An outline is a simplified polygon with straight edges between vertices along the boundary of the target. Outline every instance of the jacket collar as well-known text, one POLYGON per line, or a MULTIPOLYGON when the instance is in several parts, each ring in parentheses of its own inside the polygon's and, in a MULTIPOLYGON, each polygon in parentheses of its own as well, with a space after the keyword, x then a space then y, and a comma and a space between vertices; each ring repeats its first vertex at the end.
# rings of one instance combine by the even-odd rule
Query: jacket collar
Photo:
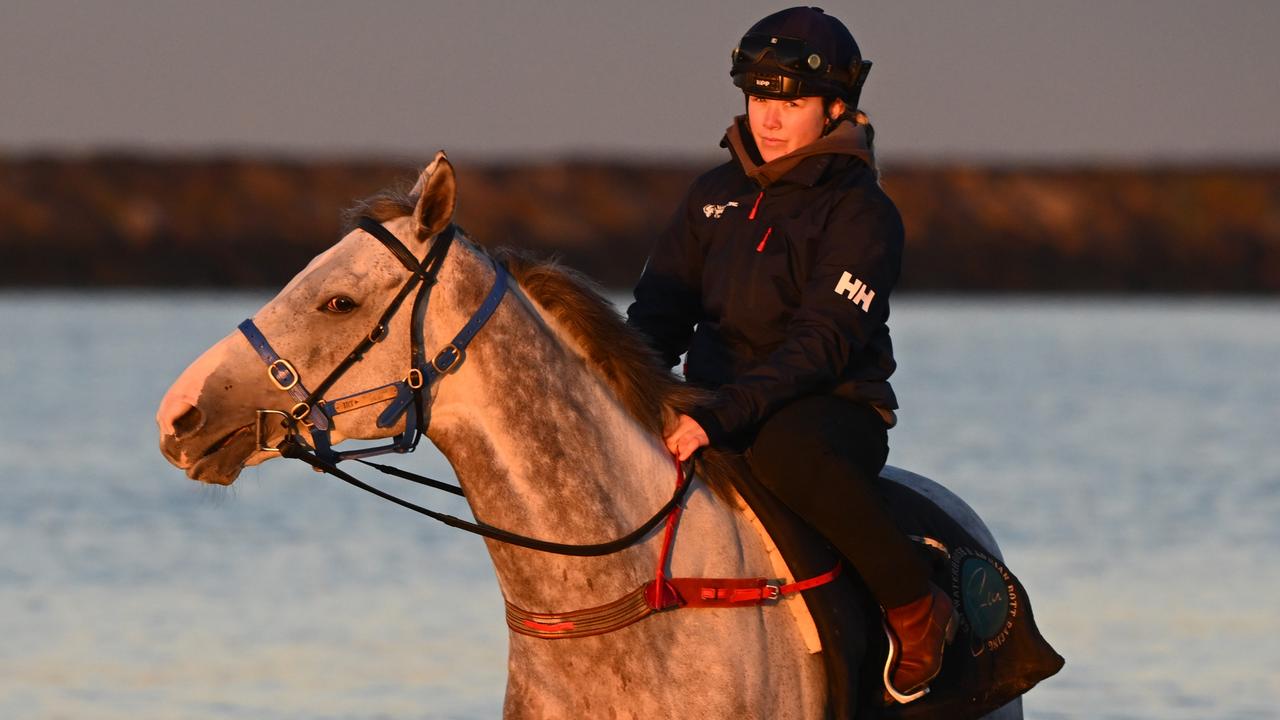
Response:
POLYGON ((750 132, 745 115, 739 115, 727 130, 720 145, 727 147, 746 175, 764 189, 781 180, 811 187, 817 183, 838 155, 849 155, 859 158, 869 166, 874 167, 874 156, 868 146, 864 128, 849 121, 840 122, 829 132, 812 143, 766 163, 762 161, 750 132))

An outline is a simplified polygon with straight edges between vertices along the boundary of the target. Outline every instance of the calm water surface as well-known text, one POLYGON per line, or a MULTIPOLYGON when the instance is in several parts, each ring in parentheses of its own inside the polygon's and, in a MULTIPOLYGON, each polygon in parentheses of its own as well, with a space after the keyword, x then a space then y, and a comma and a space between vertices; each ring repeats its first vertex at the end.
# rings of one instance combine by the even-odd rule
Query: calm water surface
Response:
MULTIPOLYGON (((0 515, 0 718, 490 718, 499 715, 505 671, 505 634, 500 597, 482 544, 305 469, 280 462, 247 471, 230 491, 193 484, 158 455, 153 415, 160 396, 187 363, 265 300, 267 295, 10 293, 0 294, 0 459, 4 481, 0 515)), ((904 408, 889 462, 938 479, 966 498, 991 524, 1010 564, 1028 587, 1041 629, 1069 661, 1065 670, 1026 697, 1029 718, 1280 718, 1280 409, 1280 301, 966 299, 914 297, 897 301, 892 326, 902 365, 895 379, 904 408)), ((447 475, 443 459, 429 449, 412 458, 415 469, 447 475)))

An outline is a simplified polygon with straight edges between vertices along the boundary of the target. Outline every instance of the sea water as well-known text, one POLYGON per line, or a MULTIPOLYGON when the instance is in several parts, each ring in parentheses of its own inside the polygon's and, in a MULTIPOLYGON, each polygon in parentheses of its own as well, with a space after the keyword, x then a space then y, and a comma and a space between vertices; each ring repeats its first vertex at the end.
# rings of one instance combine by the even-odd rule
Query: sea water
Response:
MULTIPOLYGON (((289 462, 248 469, 231 489, 198 486, 161 458, 153 416, 160 397, 186 364, 261 305, 267 294, 10 292, 0 300, 0 718, 493 718, 500 714, 505 672, 506 634, 500 596, 482 543, 289 462)), ((896 300, 891 324, 900 367, 894 381, 903 406, 889 461, 947 484, 983 515, 1028 590, 1041 631, 1067 659, 1066 668, 1025 697, 1028 718, 1260 718, 1280 715, 1280 300, 907 297, 896 300)), ((414 470, 449 477, 448 463, 428 447, 407 462, 414 470)), ((405 492, 465 515, 457 501, 405 492)))

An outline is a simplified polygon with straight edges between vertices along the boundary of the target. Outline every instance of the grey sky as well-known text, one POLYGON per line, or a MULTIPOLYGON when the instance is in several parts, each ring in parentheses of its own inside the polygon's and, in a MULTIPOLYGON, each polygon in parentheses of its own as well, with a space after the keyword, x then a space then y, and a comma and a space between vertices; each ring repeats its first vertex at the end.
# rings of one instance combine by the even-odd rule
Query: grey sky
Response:
MULTIPOLYGON (((423 157, 443 146, 456 157, 575 156, 673 157, 709 155, 742 99, 727 77, 729 51, 749 24, 785 3, 604 2, 242 2, 0 2, 0 153, 131 148, 189 151, 232 150, 298 154, 390 154, 423 157)), ((1153 0, 1057 2, 1014 0, 984 2, 889 0, 878 2, 829 2, 824 7, 847 22, 874 65, 862 103, 876 124, 881 153, 888 159, 1209 160, 1280 160, 1280 2, 1153 0)))

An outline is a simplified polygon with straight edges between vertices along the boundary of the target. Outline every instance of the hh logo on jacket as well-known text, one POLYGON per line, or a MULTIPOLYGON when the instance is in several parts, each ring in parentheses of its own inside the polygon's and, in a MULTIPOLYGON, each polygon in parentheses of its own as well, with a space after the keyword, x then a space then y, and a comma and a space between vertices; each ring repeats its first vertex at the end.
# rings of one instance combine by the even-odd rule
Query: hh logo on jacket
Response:
POLYGON ((861 306, 864 312, 868 312, 876 293, 872 290, 859 279, 854 279, 850 273, 845 271, 834 289, 836 293, 843 295, 856 304, 861 306))

